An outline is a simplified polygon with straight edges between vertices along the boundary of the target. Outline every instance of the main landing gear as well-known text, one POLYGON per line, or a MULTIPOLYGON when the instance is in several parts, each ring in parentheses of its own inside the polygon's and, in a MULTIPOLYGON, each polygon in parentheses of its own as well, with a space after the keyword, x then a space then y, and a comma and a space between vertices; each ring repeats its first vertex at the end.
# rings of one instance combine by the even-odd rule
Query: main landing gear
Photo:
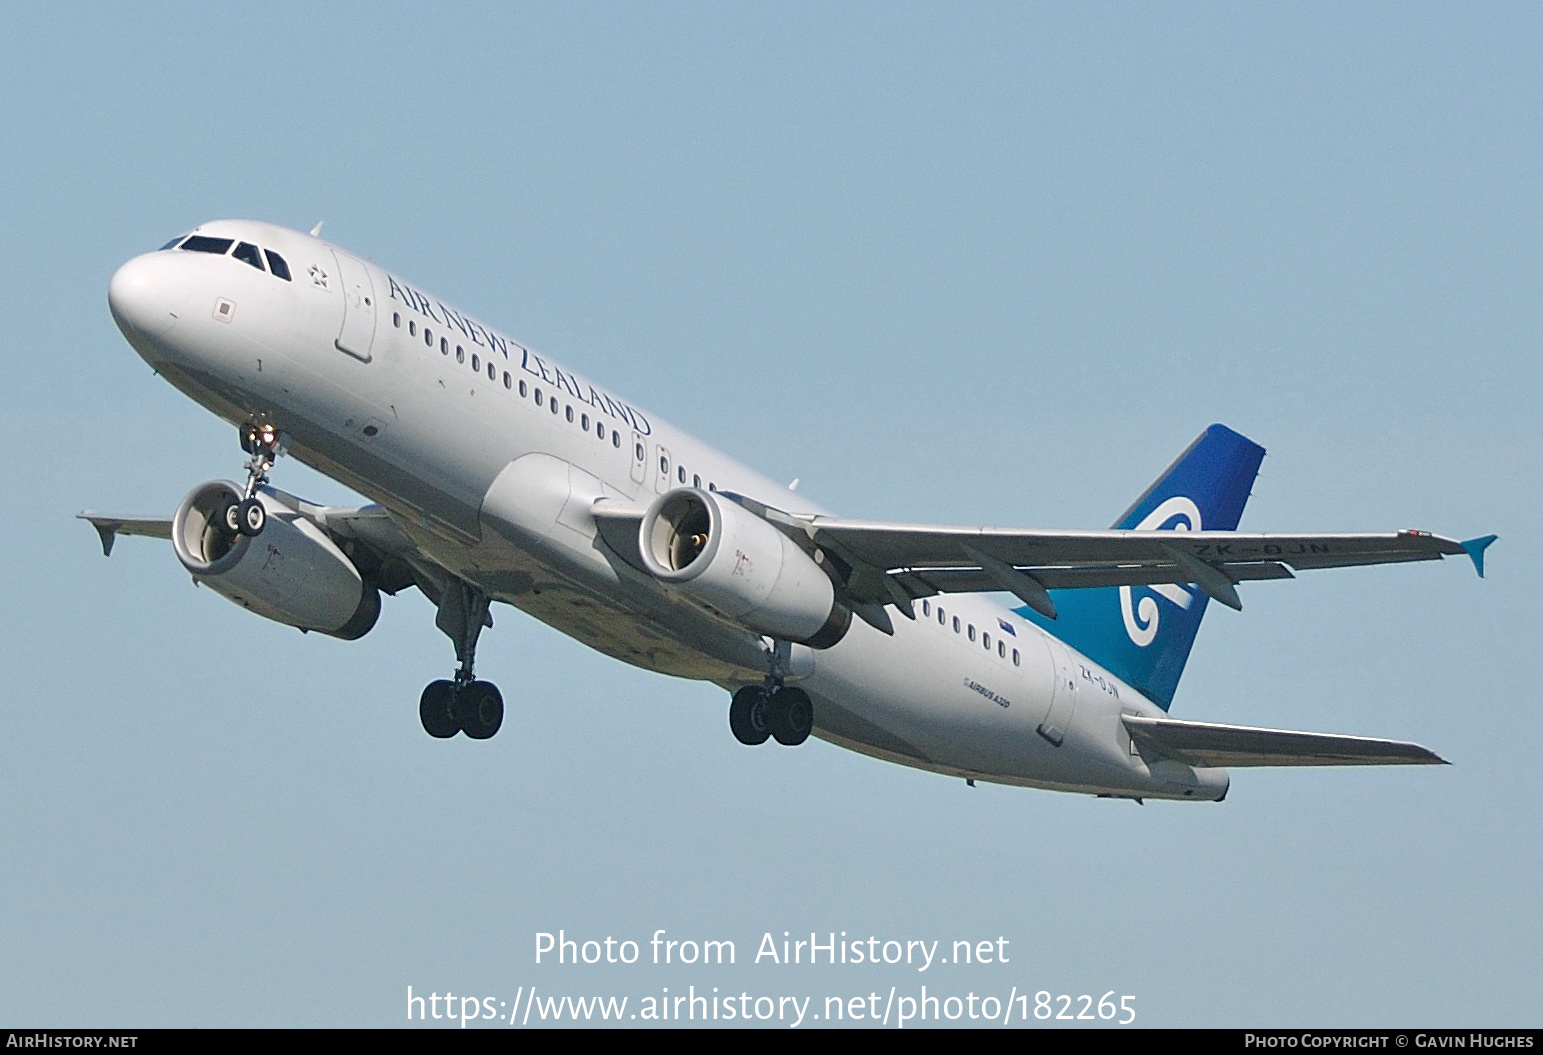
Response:
POLYGON ((239 429, 241 446, 250 457, 246 465, 248 477, 242 498, 230 498, 217 513, 217 523, 221 524, 232 537, 239 535, 255 537, 261 534, 266 524, 267 511, 257 496, 258 487, 268 482, 268 473, 279 456, 283 454, 287 440, 273 425, 248 422, 239 429))
POLYGON ((803 689, 784 685, 784 674, 790 658, 790 646, 785 642, 772 642, 768 652, 769 672, 762 686, 748 685, 734 692, 729 711, 730 729, 740 743, 750 746, 762 744, 770 737, 785 746, 795 746, 804 742, 811 733, 814 723, 814 710, 811 698, 803 689))
POLYGON ((452 680, 437 680, 427 685, 420 699, 420 719, 426 732, 435 738, 450 738, 461 732, 474 739, 488 739, 498 732, 504 716, 504 702, 495 684, 474 679, 473 669, 477 639, 483 627, 492 625, 488 613, 488 597, 479 590, 456 578, 449 583, 441 596, 436 624, 454 643, 459 666, 452 680))
POLYGON ((772 688, 752 685, 741 688, 733 696, 729 711, 730 729, 740 743, 752 746, 764 743, 769 737, 786 746, 796 746, 807 739, 813 727, 813 707, 811 699, 805 691, 796 687, 772 688))

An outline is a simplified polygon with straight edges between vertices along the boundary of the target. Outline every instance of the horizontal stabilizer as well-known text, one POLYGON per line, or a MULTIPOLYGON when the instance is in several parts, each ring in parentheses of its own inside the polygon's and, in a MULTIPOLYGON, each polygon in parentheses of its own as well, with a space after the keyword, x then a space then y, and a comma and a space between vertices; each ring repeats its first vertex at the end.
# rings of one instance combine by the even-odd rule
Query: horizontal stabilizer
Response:
POLYGON ((1265 729, 1130 715, 1121 716, 1138 747, 1148 748, 1196 766, 1219 767, 1429 764, 1447 764, 1445 760, 1423 746, 1405 742, 1332 734, 1265 729))
POLYGON ((134 535, 171 539, 172 521, 168 518, 143 518, 106 516, 87 511, 78 514, 78 518, 88 520, 100 535, 105 557, 110 555, 116 535, 134 535))

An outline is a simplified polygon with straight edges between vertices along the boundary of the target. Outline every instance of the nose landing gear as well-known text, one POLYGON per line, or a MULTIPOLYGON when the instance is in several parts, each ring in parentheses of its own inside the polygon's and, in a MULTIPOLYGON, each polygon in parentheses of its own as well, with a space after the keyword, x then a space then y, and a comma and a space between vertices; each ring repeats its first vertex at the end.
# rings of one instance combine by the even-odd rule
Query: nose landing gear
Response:
POLYGON ((476 643, 482 629, 492 624, 488 614, 488 597, 479 590, 458 579, 450 582, 442 592, 436 624, 454 643, 459 666, 452 680, 437 680, 427 685, 420 699, 420 720, 426 732, 436 738, 452 738, 460 731, 473 739, 488 739, 498 732, 504 716, 504 702, 494 683, 476 680, 473 673, 476 643))
POLYGON ((266 510, 257 494, 258 488, 268 482, 268 472, 287 445, 287 437, 277 431, 273 425, 248 422, 239 429, 241 446, 250 457, 245 467, 249 476, 241 499, 231 498, 218 513, 218 521, 231 536, 242 535, 253 537, 260 535, 266 525, 266 510))

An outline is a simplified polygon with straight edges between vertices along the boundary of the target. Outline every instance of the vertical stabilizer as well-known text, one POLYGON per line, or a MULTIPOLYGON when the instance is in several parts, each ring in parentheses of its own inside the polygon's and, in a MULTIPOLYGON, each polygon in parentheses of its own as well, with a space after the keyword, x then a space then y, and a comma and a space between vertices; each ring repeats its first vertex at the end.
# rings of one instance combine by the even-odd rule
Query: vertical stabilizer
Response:
MULTIPOLYGON (((1052 621, 1024 606, 1017 613, 1042 627, 1148 696, 1165 711, 1169 708, 1209 599, 1195 586, 1176 584, 1050 591, 1059 617, 1052 621)), ((1236 530, 1265 452, 1264 448, 1218 423, 1201 434, 1113 525, 1117 529, 1154 530, 1236 530)))

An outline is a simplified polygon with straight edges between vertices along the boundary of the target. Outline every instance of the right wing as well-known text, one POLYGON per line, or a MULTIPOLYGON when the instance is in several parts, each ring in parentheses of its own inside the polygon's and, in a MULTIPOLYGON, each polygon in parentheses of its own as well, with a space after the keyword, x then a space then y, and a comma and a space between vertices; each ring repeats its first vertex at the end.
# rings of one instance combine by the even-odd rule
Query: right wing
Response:
POLYGON ((88 520, 98 532, 105 556, 110 556, 117 535, 153 537, 170 540, 173 521, 169 518, 145 518, 110 516, 86 511, 78 514, 78 518, 88 520))
POLYGON ((1122 720, 1137 743, 1194 766, 1225 767, 1422 764, 1449 764, 1421 744, 1333 734, 1265 729, 1122 714, 1122 720))

